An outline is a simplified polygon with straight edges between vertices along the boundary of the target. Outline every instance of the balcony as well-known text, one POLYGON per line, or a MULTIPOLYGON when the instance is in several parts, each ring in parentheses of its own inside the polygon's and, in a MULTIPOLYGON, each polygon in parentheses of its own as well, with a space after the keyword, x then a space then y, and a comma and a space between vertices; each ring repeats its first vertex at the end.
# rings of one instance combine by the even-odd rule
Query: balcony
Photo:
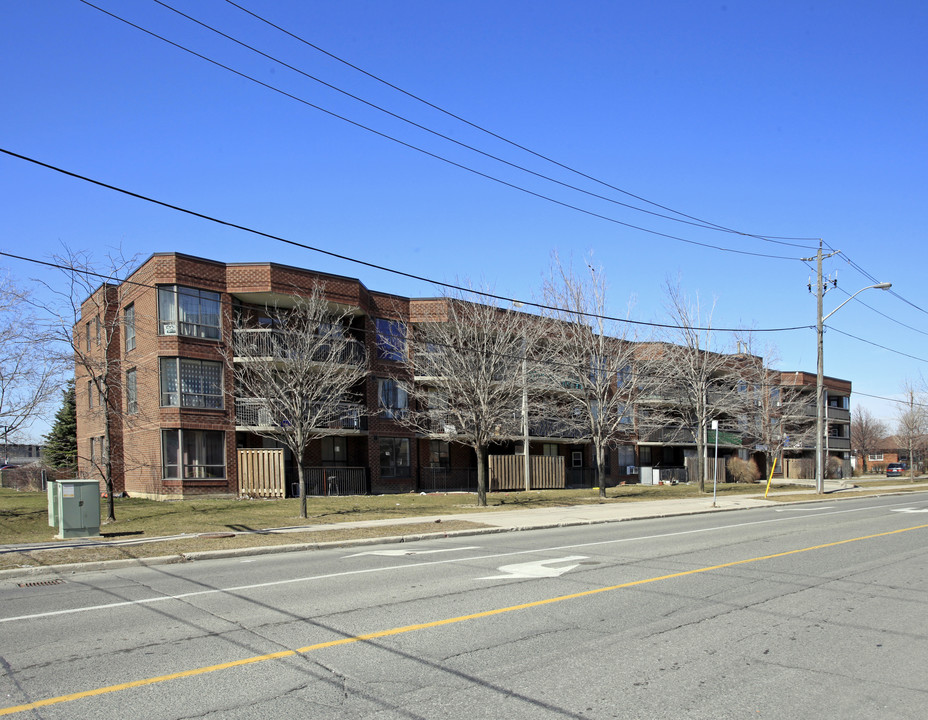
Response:
MULTIPOLYGON (((260 329, 235 330, 233 334, 234 362, 261 361, 284 361, 295 358, 306 348, 295 348, 288 338, 288 334, 278 329, 260 329)), ((365 352, 363 343, 350 338, 334 357, 331 356, 331 346, 320 339, 319 344, 312 349, 312 357, 308 359, 313 362, 334 362, 340 364, 357 364, 365 362, 365 352)))
MULTIPOLYGON (((253 429, 269 430, 286 427, 289 423, 283 416, 282 410, 276 407, 274 401, 261 398, 235 398, 236 428, 240 430, 253 429)), ((359 403, 341 403, 335 407, 330 417, 321 429, 335 431, 367 431, 367 417, 364 412, 364 406, 359 403)))

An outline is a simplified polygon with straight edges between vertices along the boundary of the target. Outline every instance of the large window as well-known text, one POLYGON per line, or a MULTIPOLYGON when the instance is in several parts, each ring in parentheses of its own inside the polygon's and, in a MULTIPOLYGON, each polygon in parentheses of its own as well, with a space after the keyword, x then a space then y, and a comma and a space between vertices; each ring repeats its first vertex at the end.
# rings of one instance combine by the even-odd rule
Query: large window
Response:
POLYGON ((384 417, 391 419, 403 418, 406 414, 408 409, 408 398, 406 390, 399 385, 396 380, 387 378, 378 378, 378 402, 384 417))
POLYGON ((448 468, 450 465, 450 445, 447 441, 437 440, 430 440, 430 467, 435 468, 448 468))
POLYGON ((135 309, 133 304, 129 304, 124 310, 124 322, 125 348, 126 352, 133 350, 136 346, 135 309))
POLYGON ((382 437, 379 441, 380 453, 380 477, 410 477, 410 462, 409 439, 405 438, 386 438, 382 437))
POLYGON ((180 358, 161 358, 160 369, 161 406, 166 407, 177 406, 191 408, 223 409, 222 363, 218 362, 180 358))
POLYGON ((401 321, 375 318, 377 357, 380 359, 397 362, 403 362, 406 357, 406 331, 405 326, 401 321))
POLYGON ((222 431, 188 430, 162 430, 163 478, 204 479, 225 478, 225 437, 222 431))
POLYGON ((160 334, 173 335, 212 339, 220 339, 220 295, 214 292, 181 286, 171 285, 158 287, 159 327, 160 334))
POLYGON ((137 373, 136 369, 131 369, 126 372, 126 410, 127 414, 134 414, 138 413, 137 391, 137 373))
POLYGON ((324 466, 343 466, 347 464, 347 457, 346 450, 347 440, 343 437, 338 437, 329 436, 321 438, 321 459, 324 466))

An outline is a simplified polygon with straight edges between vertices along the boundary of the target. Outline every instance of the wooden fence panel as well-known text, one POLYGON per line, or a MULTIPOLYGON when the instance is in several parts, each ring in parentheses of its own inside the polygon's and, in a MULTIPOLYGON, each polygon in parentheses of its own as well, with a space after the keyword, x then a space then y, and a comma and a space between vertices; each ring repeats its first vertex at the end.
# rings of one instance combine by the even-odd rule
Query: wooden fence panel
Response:
POLYGON ((267 448, 263 449, 243 448, 237 450, 239 489, 240 495, 251 497, 272 498, 285 498, 285 492, 284 450, 279 448, 267 448))
MULTIPOLYGON (((489 460, 490 490, 525 490, 524 471, 524 457, 520 455, 490 455, 489 460)), ((564 457, 542 456, 530 456, 531 489, 562 489, 566 487, 564 457)))

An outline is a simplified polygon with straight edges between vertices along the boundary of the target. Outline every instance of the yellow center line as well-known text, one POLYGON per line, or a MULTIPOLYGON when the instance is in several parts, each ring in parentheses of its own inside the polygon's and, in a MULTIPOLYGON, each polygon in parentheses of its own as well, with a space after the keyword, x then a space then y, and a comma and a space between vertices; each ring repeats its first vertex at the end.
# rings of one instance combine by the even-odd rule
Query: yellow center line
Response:
POLYGON ((678 572, 560 596, 445 619, 399 627, 310 645, 294 650, 287 650, 188 670, 59 696, 24 704, 0 709, 0 716, 9 715, 21 712, 169 681, 192 677, 246 665, 304 654, 324 649, 382 638, 464 622, 542 606, 657 582, 773 559, 780 558, 826 548, 928 528, 928 524, 916 526, 826 543, 818 545, 678 572))

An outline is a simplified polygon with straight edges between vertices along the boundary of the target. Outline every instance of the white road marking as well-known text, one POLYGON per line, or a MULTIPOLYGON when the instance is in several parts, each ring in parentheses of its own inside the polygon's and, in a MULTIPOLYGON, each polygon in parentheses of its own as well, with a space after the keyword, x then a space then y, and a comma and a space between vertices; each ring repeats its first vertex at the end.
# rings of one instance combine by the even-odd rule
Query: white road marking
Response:
POLYGON ((479 546, 468 546, 464 547, 429 550, 408 550, 408 549, 371 551, 363 552, 345 556, 346 559, 368 555, 395 557, 414 555, 421 555, 479 549, 479 546))
POLYGON ((831 509, 836 506, 817 506, 813 508, 802 508, 798 507, 794 508, 779 508, 775 509, 775 512, 814 512, 825 509, 831 509))
POLYGON ((577 563, 562 567, 548 567, 552 564, 587 559, 587 556, 572 556, 563 558, 548 559, 525 563, 505 565, 498 568, 504 574, 479 578, 485 580, 505 578, 505 579, 526 578, 546 578, 557 577, 577 567, 577 563))
POLYGON ((899 509, 892 509, 893 512, 910 513, 928 513, 928 508, 903 508, 899 509))

